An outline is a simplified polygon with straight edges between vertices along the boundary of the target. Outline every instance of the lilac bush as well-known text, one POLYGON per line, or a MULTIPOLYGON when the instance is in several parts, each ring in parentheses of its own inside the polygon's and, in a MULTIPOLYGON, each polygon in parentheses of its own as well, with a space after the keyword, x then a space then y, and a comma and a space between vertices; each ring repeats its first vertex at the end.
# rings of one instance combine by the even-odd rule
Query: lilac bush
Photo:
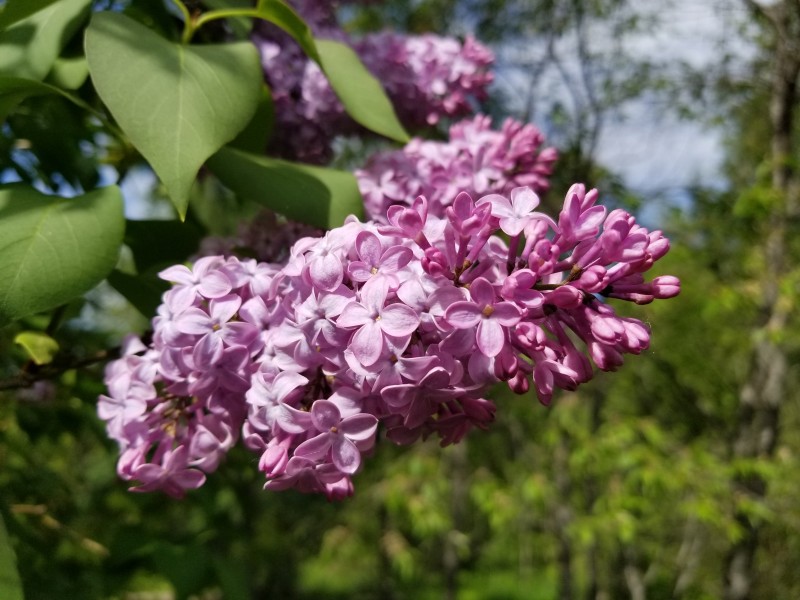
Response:
POLYGON ((173 284, 154 320, 152 343, 129 339, 122 357, 106 368, 107 395, 100 397, 98 412, 121 450, 117 472, 138 491, 161 490, 176 497, 202 484, 236 442, 258 454, 266 489, 320 492, 335 500, 352 494, 352 478, 375 446, 379 428, 398 445, 437 435, 443 446, 457 442, 472 428, 488 428, 497 408, 487 394, 497 383, 549 405, 556 389, 573 390, 593 376, 592 363, 601 370, 617 370, 626 354, 639 354, 649 346, 649 329, 640 320, 618 316, 607 300, 612 297, 642 304, 679 294, 679 280, 667 275, 646 282, 643 275, 670 247, 661 231, 647 231, 629 213, 596 205, 598 192, 576 184, 569 190, 557 220, 536 211, 540 199, 529 186, 477 198, 463 191, 437 215, 424 195, 409 203, 390 206, 382 222, 347 219, 344 225, 320 236, 297 239, 283 263, 270 263, 219 256, 201 258, 190 268, 174 265, 160 274, 173 284))

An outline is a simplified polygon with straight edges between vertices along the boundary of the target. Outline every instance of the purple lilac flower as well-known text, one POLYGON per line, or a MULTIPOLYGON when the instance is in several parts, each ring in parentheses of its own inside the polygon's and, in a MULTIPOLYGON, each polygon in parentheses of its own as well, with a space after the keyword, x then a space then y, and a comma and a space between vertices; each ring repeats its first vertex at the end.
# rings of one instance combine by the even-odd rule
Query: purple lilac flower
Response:
POLYGON ((162 273, 174 282, 153 322, 153 341, 148 347, 134 339, 126 343, 123 357, 106 367, 108 394, 100 397, 97 411, 121 449, 117 473, 138 491, 160 490, 178 497, 201 485, 238 440, 258 455, 266 489, 323 493, 335 500, 353 493, 352 479, 375 446, 379 424, 390 441, 404 444, 436 434, 444 445, 457 442, 473 428, 487 428, 497 409, 485 396, 490 388, 504 381, 515 393, 533 395, 548 405, 557 389, 572 390, 593 377, 593 368, 616 370, 628 354, 640 354, 649 344, 648 326, 633 318, 618 316, 607 300, 613 298, 641 304, 679 294, 680 282, 670 275, 646 281, 644 275, 670 246, 660 231, 648 231, 623 210, 607 212, 596 204, 597 192, 576 184, 569 191, 557 222, 534 211, 538 202, 531 188, 511 189, 510 198, 491 194, 475 200, 461 192, 440 216, 426 197, 391 207, 382 224, 362 223, 353 218, 321 237, 299 238, 281 264, 217 257, 202 258, 193 268, 173 267, 162 273), (510 235, 510 244, 497 235, 510 235))
MULTIPOLYGON (((416 129, 434 124, 445 118, 459 118, 473 113, 477 103, 485 99, 492 76, 489 68, 494 58, 490 50, 470 37, 463 42, 430 34, 414 36, 385 32, 371 34, 353 41, 337 24, 332 3, 304 0, 293 0, 291 4, 309 25, 316 37, 340 41, 351 45, 374 76, 382 83, 401 121, 409 128, 416 129)), ((252 38, 260 52, 265 76, 272 92, 276 118, 269 150, 271 154, 315 164, 326 164, 332 156, 331 141, 338 135, 354 134, 361 129, 349 118, 319 67, 307 58, 299 47, 286 33, 271 25, 259 23, 252 38)))
POLYGON ((506 120, 499 131, 492 129, 490 119, 482 115, 452 125, 448 142, 430 141, 415 138, 401 150, 379 153, 372 156, 364 168, 356 172, 368 215, 375 220, 381 221, 392 205, 410 204, 420 195, 428 199, 429 210, 441 218, 462 191, 476 199, 490 194, 495 203, 507 202, 508 209, 502 208, 507 228, 515 222, 514 231, 527 220, 522 211, 528 210, 534 220, 540 215, 531 211, 539 204, 537 194, 549 189, 549 179, 557 154, 554 148, 543 148, 544 138, 541 132, 532 125, 524 125, 511 119, 506 120), (519 197, 506 198, 514 189, 532 188, 519 197))

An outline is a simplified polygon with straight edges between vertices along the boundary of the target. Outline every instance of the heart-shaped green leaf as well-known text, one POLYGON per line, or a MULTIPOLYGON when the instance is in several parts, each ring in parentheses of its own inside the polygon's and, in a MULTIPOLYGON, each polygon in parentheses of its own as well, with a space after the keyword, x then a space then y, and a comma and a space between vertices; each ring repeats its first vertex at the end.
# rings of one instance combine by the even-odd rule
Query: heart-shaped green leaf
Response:
POLYGON ((355 177, 347 172, 289 162, 251 154, 227 147, 221 150, 209 160, 208 165, 224 184, 241 197, 258 202, 290 219, 322 228, 331 228, 341 225, 345 217, 351 214, 363 216, 363 202, 355 177))
POLYGON ((149 162, 163 183, 181 218, 185 216, 190 189, 203 162, 247 125, 256 109, 261 94, 262 74, 258 53, 250 42, 241 42, 222 45, 184 46, 169 42, 142 25, 118 13, 105 12, 94 15, 86 33, 85 49, 91 76, 99 95, 132 143, 149 162))
MULTIPOLYGON (((17 22, 0 33, 0 73, 6 75, 41 80, 47 75, 56 59, 73 34, 78 30, 90 8, 91 0, 61 0, 48 7, 38 11, 26 18, 17 22)), ((21 0, 26 3, 32 0, 21 0)))
POLYGON ((86 292, 102 280, 115 265, 124 230, 121 192, 114 185, 71 199, 47 196, 23 185, 0 186, 0 326, 24 316, 56 307, 86 292))
POLYGON ((337 41, 316 39, 316 44, 322 68, 336 94, 349 114, 356 122, 373 131, 400 142, 406 143, 410 138, 396 116, 393 107, 380 84, 369 72, 352 49, 346 45, 337 41))

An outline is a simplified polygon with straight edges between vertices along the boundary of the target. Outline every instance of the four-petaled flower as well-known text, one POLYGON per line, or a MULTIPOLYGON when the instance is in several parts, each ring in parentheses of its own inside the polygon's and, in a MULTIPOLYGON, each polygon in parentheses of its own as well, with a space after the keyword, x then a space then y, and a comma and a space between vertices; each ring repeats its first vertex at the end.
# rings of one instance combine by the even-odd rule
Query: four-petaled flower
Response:
POLYGON ((351 342, 352 351, 361 364, 368 367, 377 361, 384 347, 384 335, 400 338, 410 336, 419 325, 420 319, 414 310, 402 303, 385 305, 389 290, 389 284, 385 278, 375 278, 364 284, 360 292, 361 302, 352 302, 346 306, 337 320, 338 326, 346 328, 359 328, 353 336, 351 342))
POLYGON ((472 301, 462 301, 451 304, 445 313, 445 320, 452 326, 458 329, 464 329, 473 327, 477 325, 476 340, 478 348, 485 356, 492 357, 499 355, 506 341, 506 335, 504 327, 511 327, 519 323, 522 317, 522 311, 512 302, 498 301, 495 291, 491 283, 484 278, 477 278, 471 284, 469 290, 472 301))

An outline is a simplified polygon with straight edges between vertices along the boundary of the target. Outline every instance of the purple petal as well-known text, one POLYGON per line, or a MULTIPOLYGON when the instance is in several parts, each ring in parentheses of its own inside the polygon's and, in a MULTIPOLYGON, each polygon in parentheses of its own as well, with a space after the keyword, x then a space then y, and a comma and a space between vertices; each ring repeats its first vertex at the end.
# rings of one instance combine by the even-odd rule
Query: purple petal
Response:
POLYGON ((172 474, 168 479, 183 489, 197 489, 205 483, 206 477, 204 473, 196 469, 186 469, 172 474))
POLYGON ((207 368, 217 363, 223 355, 224 347, 222 340, 219 335, 210 332, 201 338, 192 351, 192 358, 196 368, 201 369, 207 368))
POLYGON ((277 401, 281 402, 292 392, 297 388, 308 383, 307 378, 295 372, 289 371, 285 371, 276 376, 272 384, 273 394, 277 401))
POLYGON ((411 308, 403 304, 394 304, 384 308, 381 312, 380 328, 389 335, 396 336, 405 336, 409 335, 419 326, 420 320, 418 314, 411 308))
POLYGON ((340 423, 338 427, 339 431, 349 439, 356 442, 365 441, 374 436, 376 431, 378 422, 376 417, 372 415, 362 413, 347 418, 340 423))
POLYGON ((343 267, 339 258, 334 254, 326 254, 311 261, 309 268, 309 273, 313 285, 319 289, 327 291, 333 291, 342 283, 343 277, 343 267))
POLYGON ((361 326, 373 320, 367 309, 359 303, 355 302, 350 302, 342 311, 336 321, 336 324, 341 327, 348 328, 361 326))
POLYGON ((520 309, 514 304, 507 302, 501 302, 494 305, 492 314, 490 319, 496 321, 504 326, 514 326, 520 321, 521 315, 520 309))
POLYGON ((391 407, 397 409, 401 409, 407 406, 414 398, 418 387, 408 384, 389 386, 381 389, 381 398, 391 407))
MULTIPOLYGON (((351 474, 355 473, 358 469, 361 463, 361 454, 355 444, 343 436, 335 436, 333 441, 332 454, 332 461, 335 467, 344 473, 351 474)), ((298 452, 300 448, 295 451, 298 452)))
POLYGON ((479 307, 490 306, 494 304, 496 300, 496 296, 493 285, 485 278, 479 277, 472 282, 470 286, 470 294, 473 300, 479 307))
POLYGON ((413 254, 409 248, 402 246, 392 246, 381 256, 381 268, 390 271, 396 271, 404 267, 411 261, 413 254))
POLYGON ((478 306, 470 302, 462 301, 454 303, 449 306, 445 313, 445 320, 454 327, 461 329, 469 328, 479 323, 482 319, 482 311, 478 306))
POLYGON ((308 412, 300 411, 285 404, 281 404, 276 417, 276 423, 283 431, 293 434, 300 434, 310 430, 313 425, 313 421, 311 416, 308 412))
POLYGON ((511 203, 516 214, 521 216, 526 215, 534 210, 539 204, 540 200, 536 193, 529 187, 519 187, 513 189, 511 192, 511 203))
POLYGON ((158 273, 159 278, 171 282, 187 285, 192 285, 194 282, 194 277, 192 271, 187 267, 183 265, 175 265, 163 270, 158 273))
POLYGON ((340 436, 335 436, 329 432, 324 432, 304 442, 297 447, 294 452, 295 456, 316 461, 321 460, 325 457, 332 444, 332 437, 342 437, 340 436))
POLYGON ((317 430, 321 432, 328 431, 336 427, 340 424, 341 418, 340 412, 338 408, 333 402, 326 400, 318 400, 313 403, 311 410, 311 418, 313 423, 317 430))
POLYGON ((379 265, 382 251, 382 246, 378 237, 370 231, 362 231, 356 238, 355 244, 359 258, 370 267, 379 265))
POLYGON ((351 348, 355 356, 363 366, 370 366, 376 362, 380 356, 383 346, 383 336, 380 326, 374 321, 369 321, 360 328, 353 337, 351 341, 351 348))
POLYGON ((373 268, 366 263, 361 261, 354 261, 348 265, 348 274, 353 281, 364 282, 369 280, 373 274, 371 270, 373 268))
POLYGON ((228 321, 234 316, 241 306, 242 302, 242 298, 234 293, 214 300, 210 301, 210 312, 213 319, 219 323, 223 323, 228 321))
POLYGON ((231 292, 232 286, 231 282, 225 274, 219 271, 212 271, 204 276, 198 284, 198 289, 203 296, 210 299, 220 298, 231 292))
POLYGON ((492 319, 484 319, 478 326, 476 340, 479 349, 485 356, 493 357, 500 353, 506 340, 504 331, 501 325, 492 319))
POLYGON ((212 330, 213 323, 211 317, 201 309, 192 307, 184 311, 174 322, 177 330, 182 333, 197 335, 202 335, 207 333, 212 330))
POLYGON ((389 289, 389 285, 385 278, 373 278, 364 285, 361 290, 361 304, 365 307, 373 314, 377 315, 384 306, 389 289))

